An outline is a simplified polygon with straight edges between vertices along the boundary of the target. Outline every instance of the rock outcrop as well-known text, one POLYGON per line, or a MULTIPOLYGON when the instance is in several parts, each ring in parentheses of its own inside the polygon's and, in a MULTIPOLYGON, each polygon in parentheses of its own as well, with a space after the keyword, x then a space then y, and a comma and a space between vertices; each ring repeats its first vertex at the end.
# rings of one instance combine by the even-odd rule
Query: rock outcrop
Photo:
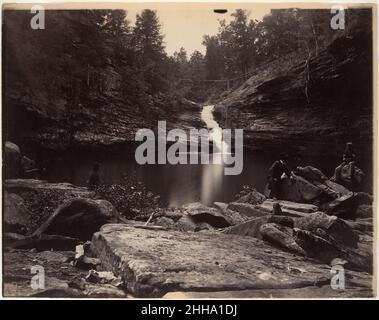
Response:
POLYGON ((253 205, 248 203, 232 202, 228 205, 227 209, 238 212, 242 215, 249 217, 258 217, 267 215, 267 212, 259 208, 259 206, 253 205))
POLYGON ((212 232, 186 233, 175 231, 143 229, 125 225, 110 224, 102 227, 100 232, 94 234, 92 241, 92 249, 97 255, 106 269, 112 271, 123 279, 129 292, 136 296, 145 297, 160 297, 171 291, 214 291, 260 289, 280 289, 297 288, 330 282, 330 267, 312 262, 302 257, 298 257, 270 246, 260 240, 250 237, 222 234, 212 232))
POLYGON ((4 187, 8 192, 19 193, 23 191, 33 191, 40 192, 52 190, 62 192, 66 192, 72 195, 72 196, 88 198, 93 197, 94 193, 83 187, 79 187, 74 185, 70 183, 50 183, 46 181, 42 180, 30 179, 8 179, 4 181, 4 187))
POLYGON ((353 230, 344 220, 340 219, 335 216, 329 216, 321 212, 315 212, 317 213, 312 213, 305 217, 297 219, 295 219, 294 226, 300 229, 310 231, 314 231, 320 228, 322 229, 335 239, 340 242, 352 247, 356 247, 359 237, 353 230))
POLYGON ((4 190, 3 204, 4 208, 3 213, 4 232, 13 232, 21 234, 25 234, 29 231, 30 227, 31 213, 26 207, 23 199, 19 195, 5 191, 4 190))
POLYGON ((307 64, 307 54, 303 52, 295 52, 256 68, 253 75, 243 84, 224 98, 215 108, 222 125, 244 129, 245 147, 257 150, 279 152, 285 147, 287 152, 300 155, 305 150, 308 156, 326 154, 330 157, 340 157, 343 151, 343 147, 347 141, 352 141, 357 148, 356 153, 370 156, 373 136, 372 107, 372 58, 371 54, 372 38, 371 34, 358 33, 351 37, 341 37, 334 40, 328 47, 312 57, 307 64), (307 98, 305 91, 307 65, 311 81, 307 98))
POLYGON ((117 210, 107 200, 96 200, 81 198, 74 198, 66 201, 56 209, 54 213, 32 234, 38 236, 42 234, 62 235, 64 236, 75 237, 83 240, 87 240, 91 238, 93 233, 99 230, 101 226, 112 221, 117 222, 118 214, 117 210))
POLYGON ((193 219, 197 222, 202 223, 206 223, 216 228, 224 228, 234 223, 226 216, 217 209, 215 208, 208 207, 198 202, 195 203, 191 203, 183 206, 186 213, 193 219))
POLYGON ((21 164, 22 156, 20 150, 20 148, 15 144, 11 142, 7 141, 6 141, 4 145, 4 170, 5 178, 15 177, 19 177, 21 174, 22 168, 21 164))

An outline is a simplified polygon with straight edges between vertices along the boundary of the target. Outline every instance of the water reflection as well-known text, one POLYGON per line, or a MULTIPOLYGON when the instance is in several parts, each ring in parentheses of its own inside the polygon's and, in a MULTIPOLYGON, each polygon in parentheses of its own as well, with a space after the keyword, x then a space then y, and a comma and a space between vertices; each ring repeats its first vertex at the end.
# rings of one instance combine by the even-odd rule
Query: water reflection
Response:
MULTIPOLYGON (((47 178, 50 182, 69 182, 81 186, 85 186, 94 161, 101 162, 100 178, 104 184, 122 183, 122 177, 136 172, 138 178, 146 185, 148 189, 159 195, 166 205, 177 206, 191 202, 199 201, 210 206, 214 201, 228 202, 232 201, 236 193, 240 191, 243 185, 249 185, 255 187, 258 191, 263 192, 265 187, 267 170, 275 159, 275 155, 264 155, 260 153, 244 153, 244 164, 242 174, 234 176, 225 176, 223 162, 221 158, 230 149, 223 143, 217 130, 211 132, 212 137, 209 137, 217 147, 216 152, 211 155, 209 164, 199 164, 173 165, 169 164, 159 165, 138 165, 135 160, 133 151, 127 152, 122 150, 112 153, 97 151, 89 152, 85 151, 72 153, 66 152, 52 161, 47 178)), ((321 169, 328 176, 332 176, 335 165, 340 159, 322 158, 302 159, 302 165, 311 165, 321 169)), ((213 105, 204 107, 200 115, 209 129, 221 129, 213 117, 213 105)), ((370 177, 370 171, 367 171, 368 166, 362 166, 370 177)))
POLYGON ((201 202, 209 204, 214 199, 216 195, 220 193, 223 184, 224 168, 222 158, 225 153, 229 152, 229 146, 223 141, 222 136, 222 130, 218 123, 214 119, 213 113, 214 107, 213 105, 209 105, 203 107, 201 114, 201 118, 205 123, 208 129, 211 129, 208 139, 213 141, 215 148, 215 152, 211 157, 211 161, 209 165, 204 166, 202 171, 201 192, 201 202))

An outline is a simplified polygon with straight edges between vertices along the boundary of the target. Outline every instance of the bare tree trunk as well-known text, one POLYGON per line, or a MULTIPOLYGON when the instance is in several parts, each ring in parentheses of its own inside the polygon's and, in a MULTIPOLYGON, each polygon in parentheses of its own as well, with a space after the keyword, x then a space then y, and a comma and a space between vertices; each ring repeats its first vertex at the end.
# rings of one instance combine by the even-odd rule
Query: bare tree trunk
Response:
POLYGON ((308 104, 310 104, 309 94, 309 90, 310 74, 309 65, 311 56, 311 52, 308 46, 308 56, 306 60, 305 67, 305 72, 304 70, 305 76, 305 89, 304 87, 305 94, 307 101, 308 104))
POLYGON ((317 36, 314 25, 313 20, 311 17, 311 25, 313 36, 313 37, 315 44, 315 54, 317 57, 319 49, 318 44, 317 36))

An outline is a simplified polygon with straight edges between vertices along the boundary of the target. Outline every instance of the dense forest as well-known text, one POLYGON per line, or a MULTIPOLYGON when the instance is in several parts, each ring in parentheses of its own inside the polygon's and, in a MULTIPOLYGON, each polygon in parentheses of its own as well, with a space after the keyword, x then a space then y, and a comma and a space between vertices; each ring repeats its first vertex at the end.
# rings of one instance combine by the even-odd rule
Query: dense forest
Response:
MULTIPOLYGON (((332 15, 329 10, 315 10, 293 9, 273 10, 260 21, 249 18, 249 12, 240 9, 232 13, 232 20, 228 23, 221 19, 218 34, 213 36, 205 35, 203 39, 203 44, 206 48, 205 57, 197 50, 188 58, 184 47, 174 54, 174 58, 181 77, 189 79, 186 93, 193 99, 200 98, 205 99, 210 98, 214 84, 208 85, 199 85, 200 80, 229 80, 227 85, 224 81, 218 86, 223 90, 236 88, 244 82, 255 68, 295 51, 306 60, 318 55, 320 51, 338 37, 366 31, 370 28, 370 17, 368 11, 360 10, 346 10, 345 20, 349 22, 344 30, 335 30, 330 27, 330 23, 332 15), (199 92, 202 87, 204 92, 199 92)), ((220 94, 220 88, 216 93, 220 94)))
MULTIPOLYGON (((3 225, 3 296, 29 297, 211 299, 317 297, 352 298, 373 296, 373 246, 375 239, 373 196, 374 159, 373 140, 373 6, 346 10, 344 29, 331 28, 331 10, 274 9, 259 21, 243 9, 228 13, 230 19, 220 20, 218 31, 195 39, 204 45, 204 52, 189 52, 179 47, 172 55, 167 53, 162 23, 167 23, 159 11, 143 10, 131 18, 126 10, 46 10, 45 29, 31 29, 33 13, 25 10, 4 10, 3 15, 3 225), (186 150, 182 150, 182 132, 170 131, 180 137, 180 147, 166 143, 166 135, 159 131, 157 145, 147 143, 137 151, 136 131, 146 127, 158 131, 159 120, 166 120, 166 129, 216 129, 189 136, 186 150), (233 129, 230 135, 220 134, 219 127, 243 130, 242 147, 233 129), (138 153, 145 149, 147 164, 140 165, 138 153)), ((178 28, 176 36, 183 36, 178 28)))
POLYGON ((19 136, 21 132, 29 138, 53 142, 58 140, 69 144, 75 141, 101 140, 106 136, 132 138, 135 127, 152 127, 158 118, 170 119, 183 105, 183 98, 198 102, 217 100, 242 84, 256 68, 295 51, 305 62, 315 56, 334 39, 369 29, 370 21, 365 10, 346 10, 345 19, 349 22, 344 30, 333 30, 330 26, 331 12, 327 10, 274 9, 260 21, 251 19, 248 11, 238 10, 233 13, 230 22, 221 19, 218 33, 214 35, 204 35, 202 42, 206 49, 204 55, 196 50, 190 56, 183 47, 170 56, 165 52, 164 37, 157 12, 150 10, 145 10, 138 14, 134 26, 128 21, 127 10, 50 10, 46 12, 46 29, 37 31, 30 28, 30 11, 6 11, 4 15, 4 54, 5 86, 4 90, 6 107, 4 113, 6 136, 16 141, 22 140, 19 136), (89 137, 85 130, 98 135, 89 137))

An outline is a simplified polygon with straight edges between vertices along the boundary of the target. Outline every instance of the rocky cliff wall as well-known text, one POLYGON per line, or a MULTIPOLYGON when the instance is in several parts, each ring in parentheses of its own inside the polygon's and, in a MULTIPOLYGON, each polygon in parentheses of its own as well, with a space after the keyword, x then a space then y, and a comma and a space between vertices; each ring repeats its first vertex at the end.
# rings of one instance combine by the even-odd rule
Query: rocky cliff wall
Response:
POLYGON ((323 154, 334 155, 342 152, 346 141, 353 141, 362 156, 371 157, 373 128, 372 113, 373 109, 372 90, 373 85, 372 74, 372 45, 371 34, 360 33, 352 37, 338 38, 316 56, 312 56, 308 63, 304 53, 294 52, 287 56, 257 68, 255 74, 239 88, 231 93, 217 105, 216 111, 224 127, 243 128, 245 135, 245 146, 257 150, 276 152, 284 148, 293 153, 304 151, 308 154, 318 155, 323 154))

